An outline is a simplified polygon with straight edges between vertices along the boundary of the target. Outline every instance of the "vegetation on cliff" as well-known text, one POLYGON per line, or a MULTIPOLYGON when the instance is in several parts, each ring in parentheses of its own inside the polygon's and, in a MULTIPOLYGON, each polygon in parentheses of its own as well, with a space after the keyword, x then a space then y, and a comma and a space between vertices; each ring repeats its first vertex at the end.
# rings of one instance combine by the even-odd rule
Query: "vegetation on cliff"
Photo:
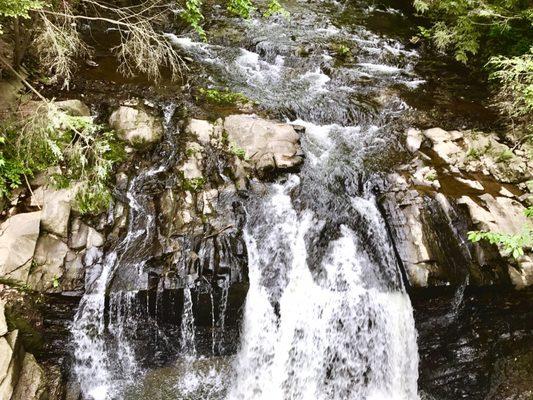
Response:
POLYGON ((432 41, 439 50, 451 53, 460 62, 471 65, 474 69, 483 69, 495 85, 495 103, 511 123, 510 127, 519 138, 532 136, 533 108, 533 9, 529 0, 414 0, 414 6, 419 13, 428 17, 432 21, 431 28, 420 28, 422 35, 432 41))

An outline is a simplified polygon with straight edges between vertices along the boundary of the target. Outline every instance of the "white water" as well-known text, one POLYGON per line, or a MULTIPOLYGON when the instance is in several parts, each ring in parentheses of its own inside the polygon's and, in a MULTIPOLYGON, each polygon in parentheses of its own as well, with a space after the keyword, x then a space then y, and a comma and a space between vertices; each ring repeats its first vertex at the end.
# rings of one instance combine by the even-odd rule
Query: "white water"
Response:
MULTIPOLYGON (((241 350, 236 361, 235 384, 230 390, 228 399, 293 399, 312 400, 349 399, 396 400, 417 398, 417 358, 416 335, 409 298, 403 290, 394 291, 365 285, 363 277, 374 267, 364 252, 357 245, 356 234, 345 226, 341 227, 342 237, 331 242, 322 265, 326 275, 317 281, 312 275, 306 262, 307 256, 305 237, 312 226, 320 223, 310 211, 299 213, 294 210, 287 190, 299 180, 293 176, 287 184, 275 186, 267 205, 271 225, 267 236, 255 237, 254 227, 249 227, 246 236, 249 258, 250 289, 247 298, 241 350), (277 253, 288 248, 290 263, 278 266, 289 269, 288 282, 279 300, 279 318, 271 302, 271 289, 262 283, 262 267, 288 257, 279 257, 277 253)), ((373 200, 353 199, 358 208, 372 224, 382 244, 385 258, 395 260, 373 200)), ((390 268, 397 268, 393 262, 390 268)))

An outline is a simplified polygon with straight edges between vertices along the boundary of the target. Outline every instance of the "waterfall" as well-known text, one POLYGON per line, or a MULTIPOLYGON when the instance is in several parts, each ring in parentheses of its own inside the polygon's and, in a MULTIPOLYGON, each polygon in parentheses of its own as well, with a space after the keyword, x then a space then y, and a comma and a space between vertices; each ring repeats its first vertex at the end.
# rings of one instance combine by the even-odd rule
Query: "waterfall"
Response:
MULTIPOLYGON (((273 186, 271 194, 262 211, 268 229, 257 229, 257 220, 247 228, 246 239, 249 253, 250 289, 247 298, 241 350, 237 357, 234 384, 227 399, 417 399, 417 358, 416 335, 410 302, 399 280, 393 283, 399 288, 393 291, 375 282, 373 286, 365 282, 365 277, 376 267, 358 244, 357 233, 346 226, 341 226, 339 238, 328 243, 327 253, 322 262, 323 273, 317 279, 310 271, 307 251, 312 227, 321 223, 318 216, 309 210, 299 212, 294 209, 288 191, 299 182, 294 175, 286 184, 273 186), (277 270, 288 268, 287 279, 266 279, 265 270, 277 270)), ((393 253, 373 199, 355 198, 356 209, 370 222, 388 267, 396 270, 393 253)))
MULTIPOLYGON (((189 276, 183 292, 183 307, 174 306, 182 312, 173 337, 181 349, 173 364, 155 372, 165 375, 149 388, 170 385, 161 396, 161 391, 143 393, 143 383, 134 388, 134 399, 166 398, 249 400, 417 400, 418 356, 413 313, 389 239, 371 190, 374 159, 385 159, 394 136, 393 122, 408 108, 395 91, 399 85, 409 89, 422 83, 412 68, 418 55, 398 43, 360 27, 341 29, 329 19, 322 2, 295 2, 295 18, 289 23, 276 18, 237 22, 251 40, 230 44, 234 34, 218 45, 194 42, 168 34, 169 39, 200 66, 197 79, 246 95, 270 115, 306 128, 301 141, 306 160, 299 174, 290 174, 268 183, 254 183, 244 202, 247 218, 244 234, 248 257, 249 283, 238 353, 229 357, 225 350, 230 281, 217 282, 220 295, 210 283, 189 276), (208 343, 201 343, 202 330, 194 316, 202 294, 208 296, 210 331, 204 327, 208 343), (332 50, 340 43, 353 49, 353 59, 334 60, 332 50)), ((123 240, 88 273, 94 279, 88 286, 73 324, 76 363, 75 370, 85 400, 131 399, 123 396, 123 385, 130 385, 136 372, 145 372, 144 379, 151 371, 140 371, 132 341, 132 320, 143 322, 135 294, 126 290, 150 254, 150 241, 158 241, 155 210, 144 190, 145 183, 172 164, 165 159, 161 164, 139 174, 131 183, 127 195, 130 213, 127 233, 123 240), (109 322, 106 328, 106 298, 111 280, 122 282, 121 290, 110 295, 109 322), (116 358, 109 349, 119 349, 122 353, 116 358)), ((208 258, 212 248, 205 246, 197 254, 200 259, 208 258)), ((156 296, 156 314, 163 308, 156 296)), ((177 151, 177 141, 166 143, 177 151)), ((147 300, 144 315, 151 311, 147 300)))

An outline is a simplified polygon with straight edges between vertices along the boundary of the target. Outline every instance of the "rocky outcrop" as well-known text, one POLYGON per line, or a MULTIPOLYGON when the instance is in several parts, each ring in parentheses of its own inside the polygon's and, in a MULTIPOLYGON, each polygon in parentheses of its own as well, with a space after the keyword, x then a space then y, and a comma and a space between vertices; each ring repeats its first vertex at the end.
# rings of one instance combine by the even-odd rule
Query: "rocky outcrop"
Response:
POLYGON ((0 333, 4 332, 0 337, 0 400, 39 400, 44 399, 45 385, 46 381, 44 371, 38 364, 32 354, 26 352, 21 342, 21 335, 17 329, 7 333, 7 325, 5 324, 4 305, 0 299, 0 333))
POLYGON ((524 213, 530 200, 527 187, 523 183, 531 177, 532 165, 522 148, 511 150, 507 145, 500 143, 495 135, 485 135, 468 131, 445 131, 439 128, 422 131, 412 129, 407 132, 406 147, 415 156, 411 162, 400 167, 387 177, 381 204, 399 256, 412 286, 423 286, 466 282, 476 285, 482 285, 512 282, 518 289, 533 284, 533 273, 531 255, 527 253, 518 259, 511 258, 504 247, 496 247, 484 242, 470 243, 467 237, 468 231, 477 230, 513 235, 520 234, 529 223, 524 213), (484 148, 483 154, 471 149, 484 148))
POLYGON ((163 133, 163 127, 159 119, 151 115, 143 109, 126 106, 122 106, 111 114, 109 121, 109 125, 116 131, 118 136, 123 140, 127 142, 131 145, 137 146, 148 145, 158 142, 161 138, 163 133))
POLYGON ((56 292, 82 290, 84 285, 85 254, 91 249, 101 247, 104 242, 103 236, 93 228, 88 226, 79 219, 73 209, 76 188, 55 190, 45 184, 35 189, 29 203, 30 207, 41 211, 21 213, 11 216, 2 224, 0 232, 0 277, 20 285, 26 285, 30 288, 42 292, 56 292))
POLYGON ((293 168, 303 162, 303 154, 299 144, 300 136, 296 129, 300 129, 299 128, 289 124, 266 120, 252 115, 231 115, 224 120, 223 127, 231 146, 232 144, 238 149, 242 149, 245 154, 245 158, 249 160, 259 172, 266 172, 278 169, 281 170, 293 168))

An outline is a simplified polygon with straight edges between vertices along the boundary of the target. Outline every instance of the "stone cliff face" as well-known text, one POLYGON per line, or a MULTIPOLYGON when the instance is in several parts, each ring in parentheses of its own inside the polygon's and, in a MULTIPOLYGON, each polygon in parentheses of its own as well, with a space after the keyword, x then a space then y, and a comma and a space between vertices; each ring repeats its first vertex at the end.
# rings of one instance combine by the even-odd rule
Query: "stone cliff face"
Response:
POLYGON ((412 160, 387 176, 381 203, 401 263, 406 271, 410 285, 417 287, 452 284, 467 284, 479 286, 511 283, 519 289, 533 284, 533 266, 530 249, 526 249, 526 254, 515 259, 502 248, 482 242, 470 243, 467 238, 467 231, 476 230, 508 234, 519 234, 530 225, 524 213, 532 199, 526 182, 532 177, 533 165, 528 155, 531 149, 519 146, 513 149, 502 143, 496 136, 467 131, 447 131, 437 128, 423 131, 410 130, 407 134, 407 146, 412 155, 412 160))

